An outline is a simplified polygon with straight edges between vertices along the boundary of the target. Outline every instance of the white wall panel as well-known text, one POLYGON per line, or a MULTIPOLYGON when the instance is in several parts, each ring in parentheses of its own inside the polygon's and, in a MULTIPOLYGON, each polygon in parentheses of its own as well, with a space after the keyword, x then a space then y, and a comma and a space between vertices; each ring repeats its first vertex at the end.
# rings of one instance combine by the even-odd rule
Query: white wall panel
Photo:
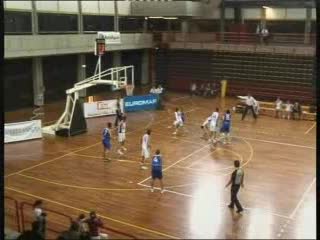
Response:
POLYGON ((243 19, 261 19, 261 9, 259 8, 243 8, 242 11, 242 15, 243 19))
POLYGON ((118 1, 118 10, 120 15, 131 15, 131 2, 127 1, 118 1))
POLYGON ((99 14, 99 2, 97 1, 82 1, 82 12, 85 13, 95 14, 99 14))
POLYGON ((78 2, 76 1, 65 1, 59 0, 58 3, 58 11, 60 12, 77 13, 78 13, 78 2))
POLYGON ((294 8, 288 8, 287 10, 287 14, 286 19, 291 20, 305 20, 306 18, 306 9, 302 8, 298 9, 294 8))
POLYGON ((43 11, 54 12, 58 12, 58 1, 36 1, 36 7, 37 11, 43 11))
POLYGON ((225 8, 225 19, 234 19, 234 9, 232 8, 225 8))
POLYGON ((266 19, 269 20, 284 20, 286 17, 286 9, 284 8, 267 8, 266 11, 266 19))
POLYGON ((32 6, 31 1, 4 1, 4 8, 7 9, 16 9, 27 10, 31 10, 32 8, 32 6))
POLYGON ((316 20, 316 8, 313 8, 312 11, 312 20, 316 20))
MULTIPOLYGON (((100 12, 101 14, 114 15, 114 2, 112 1, 101 1, 99 2, 100 6, 100 12)), ((119 3, 118 4, 119 6, 119 3)))

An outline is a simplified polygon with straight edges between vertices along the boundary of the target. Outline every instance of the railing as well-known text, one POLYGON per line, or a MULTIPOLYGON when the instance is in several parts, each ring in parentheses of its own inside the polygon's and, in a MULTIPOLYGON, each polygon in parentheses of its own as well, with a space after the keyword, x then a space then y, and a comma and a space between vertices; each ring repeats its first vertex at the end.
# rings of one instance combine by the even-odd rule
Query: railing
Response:
MULTIPOLYGON (((289 45, 304 45, 311 46, 315 45, 316 41, 316 34, 306 34, 308 35, 297 33, 271 33, 265 40, 259 35, 254 33, 236 32, 206 32, 192 33, 170 32, 154 33, 157 35, 161 34, 161 42, 173 42, 196 43, 222 43, 253 44, 266 44, 289 45)), ((159 39, 159 37, 156 38, 159 39)))
MULTIPOLYGON (((67 230, 71 223, 74 219, 70 216, 66 214, 47 208, 43 208, 44 211, 51 214, 48 218, 46 231, 48 231, 47 236, 51 238, 55 237, 62 232, 67 230), (60 230, 58 226, 62 227, 60 230)), ((33 211, 33 205, 27 202, 23 202, 19 203, 18 201, 13 198, 5 196, 4 198, 14 202, 15 207, 16 217, 17 231, 22 232, 28 230, 26 227, 26 222, 31 224, 34 220, 33 211), (28 214, 25 214, 26 207, 28 207, 28 214)), ((116 229, 109 227, 104 226, 100 228, 103 230, 101 231, 110 234, 112 240, 112 235, 117 235, 116 240, 121 236, 131 239, 138 239, 134 235, 126 233, 116 229)))
MULTIPOLYGON (((17 229, 15 229, 19 232, 21 231, 20 220, 19 210, 19 206, 18 201, 10 197, 6 196, 4 198, 6 199, 14 202, 14 206, 15 216, 16 225, 17 229)), ((5 205, 5 209, 9 209, 6 207, 5 205)))

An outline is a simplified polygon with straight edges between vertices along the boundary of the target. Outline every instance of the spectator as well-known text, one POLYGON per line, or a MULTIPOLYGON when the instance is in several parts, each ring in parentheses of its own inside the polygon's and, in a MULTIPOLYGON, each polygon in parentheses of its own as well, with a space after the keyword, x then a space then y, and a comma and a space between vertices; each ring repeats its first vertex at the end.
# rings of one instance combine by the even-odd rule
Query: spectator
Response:
POLYGON ((46 218, 47 214, 43 212, 42 212, 40 216, 39 216, 37 221, 39 224, 38 233, 43 237, 41 238, 46 239, 46 226, 47 222, 46 218))
POLYGON ((267 28, 265 26, 261 31, 262 42, 267 45, 268 43, 269 36, 269 32, 267 28))
POLYGON ((284 113, 283 117, 288 119, 289 121, 291 118, 291 117, 293 109, 293 104, 291 104, 289 100, 288 100, 286 104, 285 105, 285 115, 284 113))
POLYGON ((157 92, 157 90, 155 86, 153 85, 151 89, 150 90, 150 94, 156 94, 157 92))
POLYGON ((205 91, 205 85, 203 82, 200 86, 199 93, 197 93, 201 96, 203 96, 205 91))
POLYGON ((212 96, 216 96, 218 92, 218 87, 216 81, 214 81, 211 85, 211 94, 212 96))
POLYGON ((42 200, 36 200, 33 205, 33 209, 34 213, 35 221, 37 221, 39 217, 40 217, 43 212, 42 206, 43 204, 42 200))
POLYGON ((205 86, 205 88, 203 94, 204 97, 209 96, 210 96, 211 87, 209 81, 205 86))
POLYGON ((87 236, 89 233, 88 226, 86 222, 86 218, 84 214, 80 214, 76 221, 79 226, 79 230, 82 236, 87 236))
POLYGON ((97 217, 95 212, 93 211, 91 212, 90 213, 90 218, 85 221, 88 225, 89 229, 89 233, 92 240, 99 239, 108 239, 108 235, 100 232, 100 228, 103 227, 103 224, 101 220, 97 217))
POLYGON ((192 84, 191 82, 190 90, 190 94, 192 98, 195 94, 196 96, 197 86, 195 82, 194 82, 192 84))
POLYGON ((58 240, 81 240, 81 234, 79 228, 79 226, 77 222, 71 222, 71 224, 68 231, 62 232, 58 238, 58 240))
POLYGON ((292 115, 293 113, 293 117, 294 121, 296 119, 300 120, 301 118, 301 113, 302 113, 301 109, 301 105, 297 102, 295 102, 293 106, 293 110, 292 115), (298 115, 297 119, 296 116, 296 115, 298 115))
POLYGON ((39 223, 38 221, 34 221, 32 224, 32 230, 28 230, 23 232, 17 239, 18 240, 44 240, 44 238, 40 235, 38 229, 39 231, 39 223))
POLYGON ((281 112, 283 103, 282 104, 282 99, 281 101, 280 97, 278 97, 275 103, 276 107, 275 105, 275 118, 279 118, 279 113, 281 112))

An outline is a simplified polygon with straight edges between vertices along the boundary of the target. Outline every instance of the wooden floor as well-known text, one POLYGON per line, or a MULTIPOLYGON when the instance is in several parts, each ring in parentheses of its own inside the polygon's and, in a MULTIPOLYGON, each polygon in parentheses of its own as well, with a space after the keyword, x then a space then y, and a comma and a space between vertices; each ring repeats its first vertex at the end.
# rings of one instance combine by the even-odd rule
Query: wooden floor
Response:
MULTIPOLYGON (((307 121, 292 121, 261 116, 255 122, 250 115, 243 122, 239 114, 233 113, 232 145, 219 145, 216 149, 212 149, 205 140, 201 139, 202 134, 200 126, 206 117, 210 115, 215 107, 226 110, 235 104, 235 99, 216 99, 190 98, 186 95, 170 93, 165 110, 128 113, 127 154, 123 158, 114 153, 116 160, 106 164, 102 159, 101 132, 107 121, 113 121, 112 117, 97 118, 88 120, 88 133, 70 138, 48 137, 38 140, 5 145, 5 194, 18 200, 32 203, 36 199, 43 199, 46 207, 75 217, 80 213, 96 210, 106 225, 134 235, 139 238, 262 238, 276 239, 299 238, 316 238, 316 232, 316 135, 315 122, 307 121), (163 195, 158 191, 151 193, 149 188, 150 170, 139 170, 140 152, 140 139, 147 126, 152 129, 152 149, 160 149, 164 158, 164 180, 166 191, 163 195), (245 188, 241 190, 239 197, 245 211, 240 215, 226 208, 230 198, 230 189, 224 188, 233 169, 233 162, 236 158, 241 160, 245 171, 245 188), (184 136, 173 137, 172 132, 173 113, 176 106, 183 107, 187 117, 186 132, 184 136)), ((52 121, 58 118, 64 106, 60 104, 46 106, 45 121, 52 121)), ((25 120, 31 115, 24 110, 14 113, 6 114, 6 121, 25 120)), ((59 223, 59 216, 47 215, 59 223)))

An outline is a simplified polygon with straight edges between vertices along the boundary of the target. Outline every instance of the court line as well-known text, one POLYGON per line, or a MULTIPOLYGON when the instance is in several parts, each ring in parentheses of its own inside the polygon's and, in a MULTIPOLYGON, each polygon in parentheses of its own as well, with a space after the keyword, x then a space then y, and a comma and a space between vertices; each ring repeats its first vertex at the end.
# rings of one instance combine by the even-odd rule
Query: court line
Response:
POLYGON ((192 163, 187 166, 189 168, 190 168, 197 163, 198 163, 203 160, 204 160, 204 158, 210 155, 218 150, 218 148, 215 149, 207 154, 199 158, 198 160, 191 162, 192 163))
MULTIPOLYGON (((100 141, 96 143, 88 146, 86 146, 76 151, 70 152, 66 154, 50 160, 43 162, 27 168, 21 170, 7 175, 3 177, 5 178, 9 177, 18 173, 22 173, 23 172, 34 168, 48 163, 53 161, 58 160, 64 157, 74 153, 79 152, 86 149, 90 148, 96 145, 101 144, 101 141, 100 141)), ((143 130, 147 128, 151 125, 154 120, 153 115, 149 114, 151 115, 151 119, 147 125, 145 126, 147 127, 140 128, 129 132, 126 134, 131 134, 131 133, 143 130)), ((161 120, 156 123, 156 124, 163 121, 163 120, 161 120)), ((165 120, 167 119, 163 119, 165 120)))
MULTIPOLYGON (((118 223, 135 228, 140 230, 162 236, 174 239, 182 239, 182 238, 174 236, 167 234, 154 230, 143 227, 133 224, 129 223, 116 219, 99 214, 96 214, 102 218, 107 219, 114 222, 118 223)), ((78 208, 62 203, 46 198, 31 194, 32 193, 29 193, 9 187, 5 187, 5 189, 9 190, 25 195, 38 199, 41 199, 45 201, 59 205, 65 207, 81 212, 89 213, 91 211, 78 208)))
POLYGON ((307 195, 311 189, 313 185, 316 181, 316 177, 315 177, 310 184, 301 197, 300 200, 293 211, 290 215, 290 218, 293 219, 296 213, 305 199, 307 195))
POLYGON ((56 182, 49 180, 47 180, 35 177, 29 175, 21 174, 16 174, 19 176, 42 182, 60 186, 73 188, 89 190, 106 191, 144 191, 147 189, 143 188, 131 188, 133 189, 127 188, 104 188, 88 187, 75 185, 59 183, 60 182, 56 182))
MULTIPOLYGON (((277 216, 282 218, 289 219, 291 218, 288 216, 272 212, 268 209, 262 208, 256 208, 244 207, 244 209, 249 210, 256 210, 268 212, 269 214, 277 216)), ((168 192, 171 193, 185 197, 192 198, 197 198, 197 196, 188 194, 186 194, 179 192, 171 190, 167 190, 166 187, 164 192, 168 192)), ((150 186, 143 184, 138 184, 140 185, 148 188, 152 188, 150 186)), ((226 207, 226 205, 221 203, 222 204, 218 204, 219 207, 226 207)), ((154 189, 161 190, 159 187, 154 187, 154 189)))
POLYGON ((240 138, 254 141, 257 141, 269 143, 283 145, 297 147, 304 148, 313 149, 315 150, 316 148, 314 147, 302 145, 298 145, 294 144, 286 143, 274 141, 265 140, 252 138, 244 137, 241 136, 240 138))
POLYGON ((316 125, 316 121, 315 123, 303 134, 308 134, 316 125))
POLYGON ((10 174, 3 177, 5 177, 6 178, 11 176, 17 174, 21 173, 25 171, 30 170, 39 166, 55 161, 62 158, 70 155, 74 153, 79 152, 86 149, 90 148, 96 145, 101 144, 100 140, 99 142, 82 148, 76 151, 72 152, 70 152, 61 156, 51 159, 47 161, 43 162, 40 163, 27 168, 21 170, 10 174))
MULTIPOLYGON (((194 151, 185 157, 184 157, 172 164, 162 170, 162 172, 163 172, 175 165, 182 161, 183 161, 191 156, 196 153, 204 149, 205 148, 206 148, 210 145, 206 145, 202 147, 201 148, 194 151)), ((151 178, 152 177, 149 177, 145 179, 138 183, 139 184, 141 184, 147 180, 151 178)))

